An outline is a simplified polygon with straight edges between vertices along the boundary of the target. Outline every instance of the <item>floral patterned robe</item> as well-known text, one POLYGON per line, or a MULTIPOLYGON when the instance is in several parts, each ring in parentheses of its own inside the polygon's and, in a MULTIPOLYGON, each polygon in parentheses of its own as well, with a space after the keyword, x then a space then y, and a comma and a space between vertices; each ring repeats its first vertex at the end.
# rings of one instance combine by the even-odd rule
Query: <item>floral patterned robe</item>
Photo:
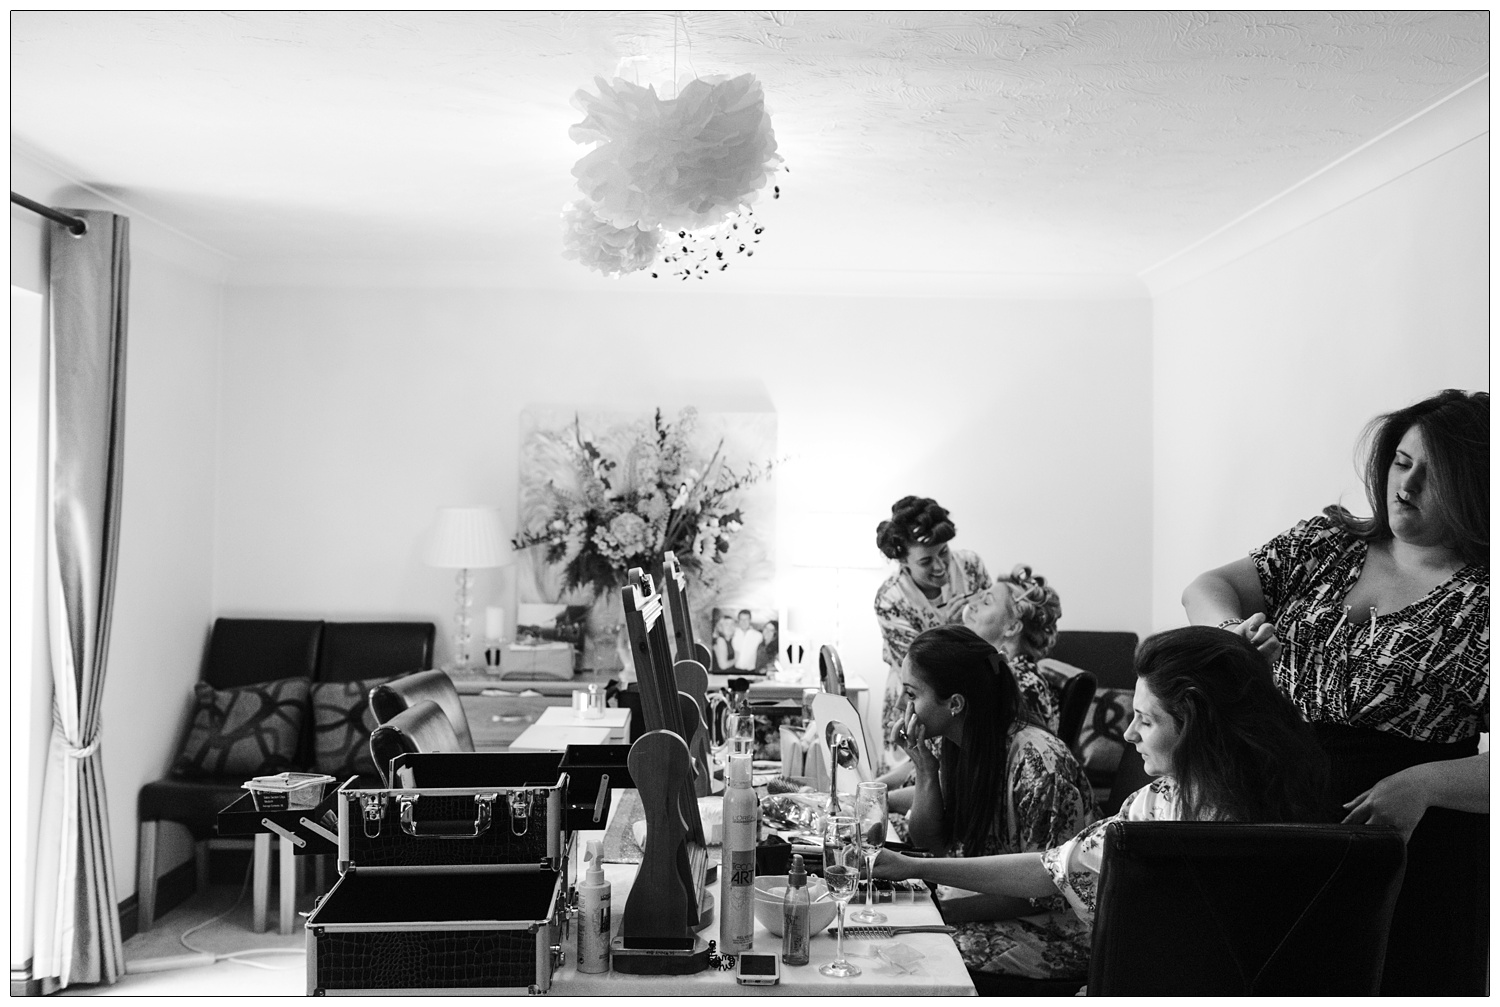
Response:
POLYGON ((874 611, 883 636, 882 655, 889 668, 882 711, 883 736, 886 741, 881 767, 888 771, 904 758, 894 739, 901 688, 899 671, 911 643, 922 631, 939 626, 959 622, 964 606, 972 596, 990 586, 991 579, 981 559, 973 552, 953 548, 946 582, 938 598, 930 601, 915 584, 905 569, 900 569, 882 584, 874 600, 874 611))
POLYGON ((1097 908, 1097 885, 1102 863, 1105 828, 1112 822, 1182 821, 1182 811, 1179 792, 1171 778, 1161 777, 1135 792, 1122 803, 1120 811, 1112 817, 1096 821, 1074 837, 1043 852, 1042 862, 1073 912, 1084 925, 1086 933, 1090 933, 1097 908))
MULTIPOLYGON (((1066 747, 1056 736, 1033 725, 1013 727, 1007 754, 1004 818, 980 849, 968 850, 957 844, 947 852, 953 856, 978 856, 1043 851, 1067 843, 1096 817, 1097 809, 1086 775, 1066 747)), ((954 938, 967 966, 972 970, 1043 979, 1086 976, 1091 940, 1091 927, 1070 910, 1062 895, 1031 900, 1036 912, 1009 920, 957 923, 954 938)))

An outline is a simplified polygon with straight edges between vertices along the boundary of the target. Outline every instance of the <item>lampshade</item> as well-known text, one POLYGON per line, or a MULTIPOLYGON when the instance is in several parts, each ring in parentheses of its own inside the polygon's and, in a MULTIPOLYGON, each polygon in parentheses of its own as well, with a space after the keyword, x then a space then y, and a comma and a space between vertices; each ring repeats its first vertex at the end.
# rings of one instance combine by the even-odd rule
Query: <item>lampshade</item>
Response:
POLYGON ((511 553, 508 533, 498 509, 489 506, 440 508, 429 542, 426 560, 429 566, 474 569, 502 566, 509 562, 511 553))

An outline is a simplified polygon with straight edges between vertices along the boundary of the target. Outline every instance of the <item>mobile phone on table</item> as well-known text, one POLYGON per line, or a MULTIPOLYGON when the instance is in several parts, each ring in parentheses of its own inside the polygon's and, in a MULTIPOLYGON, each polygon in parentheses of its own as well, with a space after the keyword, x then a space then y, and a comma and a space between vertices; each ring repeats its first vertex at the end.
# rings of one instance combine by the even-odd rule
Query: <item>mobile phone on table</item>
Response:
POLYGON ((780 963, 777 955, 769 954, 744 953, 737 955, 736 970, 737 981, 744 985, 776 985, 780 980, 780 963))

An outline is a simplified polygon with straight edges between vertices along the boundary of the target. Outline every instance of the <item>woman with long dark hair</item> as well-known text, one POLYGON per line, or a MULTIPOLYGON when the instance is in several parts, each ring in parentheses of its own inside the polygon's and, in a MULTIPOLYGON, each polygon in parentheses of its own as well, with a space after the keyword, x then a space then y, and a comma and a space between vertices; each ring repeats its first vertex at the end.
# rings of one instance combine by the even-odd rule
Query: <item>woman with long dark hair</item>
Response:
POLYGON ((1408 837, 1407 866, 1389 937, 1382 994, 1484 994, 1487 984, 1488 754, 1478 754, 1479 734, 1488 731, 1489 645, 1489 394, 1449 390, 1375 419, 1366 429, 1365 490, 1373 515, 1363 519, 1336 505, 1284 532, 1243 558, 1199 576, 1184 592, 1183 603, 1192 622, 1227 627, 1262 647, 1274 661, 1277 684, 1307 717, 1332 762, 1334 811, 1348 823, 1392 824, 1408 837))
POLYGON ((1140 751, 1146 772, 1158 778, 1126 799, 1118 815, 1095 823, 1076 834, 1049 842, 1044 850, 1001 851, 999 855, 922 859, 882 850, 875 867, 876 876, 891 879, 917 878, 1017 900, 1064 896, 1075 915, 1083 949, 1082 969, 1069 974, 1083 980, 1106 826, 1111 821, 1199 821, 1292 822, 1325 820, 1326 761, 1309 726, 1274 684, 1267 658, 1245 639, 1218 628, 1188 627, 1150 636, 1138 650, 1134 715, 1124 737, 1140 751))
MULTIPOLYGON (((897 733, 912 761, 916 779, 906 823, 913 843, 955 857, 978 857, 1045 849, 1073 835, 1096 815, 1092 791, 1080 766, 1063 743, 1033 721, 1002 654, 968 627, 946 625, 923 632, 912 642, 901 670, 903 718, 897 733)), ((955 939, 970 970, 1034 978, 1069 978, 1087 970, 1088 935, 1059 899, 974 899, 971 892, 949 892, 942 903, 947 921, 959 927, 955 939)))

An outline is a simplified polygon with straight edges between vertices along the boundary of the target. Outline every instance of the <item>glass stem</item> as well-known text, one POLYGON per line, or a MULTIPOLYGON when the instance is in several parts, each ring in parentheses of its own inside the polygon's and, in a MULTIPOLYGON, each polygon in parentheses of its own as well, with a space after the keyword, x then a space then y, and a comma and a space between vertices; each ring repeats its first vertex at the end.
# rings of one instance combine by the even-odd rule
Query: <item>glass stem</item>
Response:
POLYGON ((838 929, 836 951, 836 962, 840 964, 844 963, 844 957, 842 949, 842 944, 844 933, 844 921, 846 901, 840 901, 837 906, 838 914, 838 929))

